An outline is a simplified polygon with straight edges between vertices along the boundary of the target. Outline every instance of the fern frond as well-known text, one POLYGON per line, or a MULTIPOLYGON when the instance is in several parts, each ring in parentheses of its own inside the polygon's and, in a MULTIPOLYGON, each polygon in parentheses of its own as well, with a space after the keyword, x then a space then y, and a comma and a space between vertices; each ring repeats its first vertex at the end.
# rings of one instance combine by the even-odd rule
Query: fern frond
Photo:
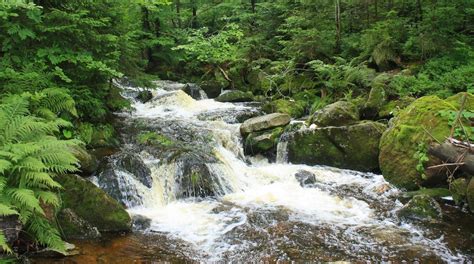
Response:
POLYGON ((77 111, 75 107, 75 102, 73 98, 63 89, 57 88, 49 88, 41 91, 45 96, 41 102, 41 105, 46 108, 51 110, 57 114, 59 114, 62 112, 67 112, 74 116, 77 116, 77 111))
POLYGON ((12 254, 13 252, 7 243, 6 239, 2 230, 0 230, 0 247, 2 250, 2 251, 7 253, 8 254, 12 254))
POLYGON ((65 253, 65 243, 63 242, 57 229, 52 226, 47 220, 41 217, 36 216, 32 216, 30 223, 27 226, 27 231, 32 233, 39 243, 59 252, 65 253))
POLYGON ((55 193, 51 192, 43 191, 39 191, 35 193, 37 193, 37 197, 43 202, 46 204, 52 205, 53 207, 58 208, 60 205, 60 200, 58 196, 55 193))
POLYGON ((0 174, 3 174, 6 170, 10 169, 12 165, 11 162, 8 161, 3 159, 0 159, 0 174))
POLYGON ((0 216, 7 216, 12 215, 16 215, 19 213, 16 210, 12 209, 12 207, 8 205, 1 203, 0 204, 0 216))
POLYGON ((6 190, 6 192, 12 199, 12 203, 13 201, 25 208, 29 208, 31 211, 36 212, 44 216, 44 212, 40 205, 39 201, 36 197, 34 192, 33 191, 29 189, 12 188, 6 190))

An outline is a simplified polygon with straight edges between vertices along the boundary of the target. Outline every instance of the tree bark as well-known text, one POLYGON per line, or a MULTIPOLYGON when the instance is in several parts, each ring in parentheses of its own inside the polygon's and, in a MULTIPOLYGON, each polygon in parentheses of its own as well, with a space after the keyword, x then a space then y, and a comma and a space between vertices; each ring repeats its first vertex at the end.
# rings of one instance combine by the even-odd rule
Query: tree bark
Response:
POLYGON ((336 33, 336 41, 335 45, 336 53, 340 53, 341 49, 341 15, 340 4, 340 0, 335 0, 335 15, 336 33))
POLYGON ((256 0, 251 0, 251 7, 252 13, 256 13, 256 0))
POLYGON ((176 0, 176 10, 177 20, 178 28, 181 28, 182 26, 180 10, 181 6, 180 5, 180 0, 176 0))
POLYGON ((198 27, 197 20, 197 5, 196 0, 193 0, 192 3, 192 28, 196 28, 198 27))
POLYGON ((467 174, 474 175, 474 149, 470 149, 466 146, 461 146, 455 145, 448 141, 441 144, 433 144, 429 147, 428 152, 431 155, 438 158, 444 162, 448 163, 452 163, 453 165, 446 164, 448 166, 459 166, 459 169, 467 174))

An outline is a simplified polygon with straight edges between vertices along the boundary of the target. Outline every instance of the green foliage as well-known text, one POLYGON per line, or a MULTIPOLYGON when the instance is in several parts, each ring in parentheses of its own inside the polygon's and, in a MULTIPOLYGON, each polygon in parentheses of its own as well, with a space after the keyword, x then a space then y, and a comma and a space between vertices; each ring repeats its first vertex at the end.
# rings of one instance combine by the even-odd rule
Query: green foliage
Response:
MULTIPOLYGON (((69 123, 52 115, 53 111, 59 113, 66 109, 73 113, 76 112, 66 103, 61 106, 56 105, 51 109, 46 118, 42 117, 46 110, 38 111, 49 103, 61 99, 63 94, 46 91, 47 93, 15 95, 3 98, 0 104, 0 215, 4 216, 11 215, 18 215, 19 219, 26 229, 39 243, 60 251, 64 251, 64 244, 61 239, 59 233, 47 219, 44 210, 44 206, 50 206, 56 209, 60 204, 56 191, 62 187, 54 179, 56 175, 72 172, 77 169, 77 160, 71 152, 71 148, 77 146, 78 142, 74 140, 58 140, 55 135, 58 135, 62 128, 69 127, 69 123), (50 96, 44 101, 46 95, 50 96), (39 115, 34 115, 35 111, 39 115)), ((0 236, 0 246, 8 250, 3 236, 0 236)))
POLYGON ((426 179, 425 168, 425 163, 430 160, 429 159, 427 151, 428 149, 426 144, 424 143, 420 143, 418 146, 413 158, 418 161, 417 166, 416 164, 416 169, 420 174, 422 179, 426 179))
POLYGON ((443 110, 438 113, 440 116, 448 119, 448 125, 452 128, 454 133, 453 137, 459 138, 461 140, 474 142, 474 126, 471 125, 474 118, 474 112, 470 110, 464 110, 460 113, 457 111, 447 110, 443 110))

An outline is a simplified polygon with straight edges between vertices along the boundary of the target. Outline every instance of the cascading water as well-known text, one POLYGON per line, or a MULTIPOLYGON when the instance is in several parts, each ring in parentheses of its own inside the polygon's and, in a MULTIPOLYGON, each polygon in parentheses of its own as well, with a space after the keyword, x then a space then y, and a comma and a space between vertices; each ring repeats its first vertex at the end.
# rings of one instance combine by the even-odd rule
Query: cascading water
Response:
MULTIPOLYGON (((199 261, 233 261, 237 262, 275 260, 396 260, 422 258, 434 261, 465 261, 467 257, 448 248, 442 237, 429 229, 403 222, 394 213, 402 206, 394 197, 399 191, 386 183, 383 176, 325 167, 285 164, 285 145, 278 146, 278 163, 269 163, 266 159, 244 157, 238 123, 241 117, 259 113, 258 109, 244 104, 220 103, 210 99, 196 100, 182 91, 183 85, 170 82, 158 82, 159 87, 153 94, 153 99, 145 104, 134 100, 133 111, 120 114, 123 121, 123 137, 125 143, 120 153, 111 157, 108 166, 95 180, 98 185, 127 206, 130 214, 150 219, 145 229, 139 232, 159 233, 180 241, 193 249, 185 253, 189 259, 199 261), (140 146, 136 138, 145 132, 161 136, 153 138, 161 147, 140 146), (298 180, 302 175, 313 179, 305 184, 298 180)), ((123 87, 125 94, 133 98, 137 91, 130 87, 123 87)))

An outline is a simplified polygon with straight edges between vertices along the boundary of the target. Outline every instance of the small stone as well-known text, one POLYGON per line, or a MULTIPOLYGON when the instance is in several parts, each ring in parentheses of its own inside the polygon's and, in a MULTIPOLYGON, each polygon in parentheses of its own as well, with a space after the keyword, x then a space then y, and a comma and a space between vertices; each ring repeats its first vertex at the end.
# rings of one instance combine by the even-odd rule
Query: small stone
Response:
POLYGON ((406 204, 398 211, 398 216, 403 219, 422 221, 441 220, 442 216, 442 210, 438 202, 432 198, 426 195, 416 195, 406 204))
POLYGON ((314 173, 307 171, 303 170, 299 170, 295 175, 295 177, 302 187, 303 187, 310 184, 315 184, 316 182, 316 178, 314 174, 314 173))

